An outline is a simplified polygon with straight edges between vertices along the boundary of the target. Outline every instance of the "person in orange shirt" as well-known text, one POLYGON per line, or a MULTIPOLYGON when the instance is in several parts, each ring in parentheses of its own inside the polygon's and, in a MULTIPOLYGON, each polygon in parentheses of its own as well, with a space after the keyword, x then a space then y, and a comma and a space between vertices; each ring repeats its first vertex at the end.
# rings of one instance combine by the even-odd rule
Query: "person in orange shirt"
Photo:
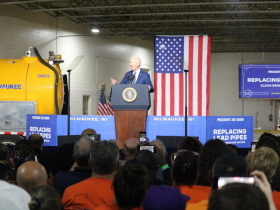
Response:
POLYGON ((276 191, 273 191, 272 195, 273 197, 274 203, 277 210, 280 210, 280 192, 276 191))
MULTIPOLYGON (((118 207, 118 210, 126 209, 137 210, 143 210, 142 205, 143 200, 146 193, 149 187, 150 183, 150 178, 147 170, 144 166, 136 164, 127 164, 120 168, 114 179, 113 184, 114 191, 115 197, 115 201, 118 207)), ((99 206, 94 210, 111 210, 116 209, 104 204, 103 206, 99 206)))
POLYGON ((63 195, 62 201, 64 209, 81 209, 94 210, 98 206, 107 204, 106 205, 114 207, 114 193, 112 189, 112 181, 116 173, 116 169, 118 166, 119 153, 119 149, 116 144, 108 141, 100 141, 93 144, 91 150, 89 163, 92 169, 92 176, 84 181, 78 183, 67 188, 66 189, 63 195))
POLYGON ((189 196, 190 196, 191 200, 187 203, 196 203, 200 202, 200 201, 208 198, 211 190, 211 187, 207 186, 201 186, 195 185, 195 184, 197 180, 198 172, 198 168, 199 154, 195 152, 183 150, 180 150, 177 152, 177 156, 173 164, 172 171, 173 186, 176 188, 180 188, 182 194, 189 196))

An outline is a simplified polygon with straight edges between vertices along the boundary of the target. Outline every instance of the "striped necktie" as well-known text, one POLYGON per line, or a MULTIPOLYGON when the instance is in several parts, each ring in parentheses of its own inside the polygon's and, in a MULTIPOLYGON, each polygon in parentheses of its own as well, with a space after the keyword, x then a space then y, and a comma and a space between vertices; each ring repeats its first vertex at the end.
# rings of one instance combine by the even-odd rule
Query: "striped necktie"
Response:
POLYGON ((134 78, 132 82, 132 84, 135 84, 136 82, 136 72, 133 72, 133 76, 134 78))

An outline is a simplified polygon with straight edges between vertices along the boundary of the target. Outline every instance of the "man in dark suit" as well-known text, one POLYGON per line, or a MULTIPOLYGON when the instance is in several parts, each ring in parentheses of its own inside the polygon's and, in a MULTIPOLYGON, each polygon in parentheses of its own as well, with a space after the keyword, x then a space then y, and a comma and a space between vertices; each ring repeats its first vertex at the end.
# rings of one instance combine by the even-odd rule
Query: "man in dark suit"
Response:
MULTIPOLYGON (((130 71, 125 74, 123 79, 120 84, 147 84, 149 89, 149 92, 154 92, 154 88, 150 79, 150 77, 148 73, 140 69, 141 61, 139 57, 133 57, 130 59, 130 63, 131 71, 130 71), (127 80, 127 76, 129 76, 129 80, 127 80), (133 80, 131 79, 134 78, 133 80)), ((111 82, 113 85, 118 83, 117 82, 117 81, 111 78, 111 82)))

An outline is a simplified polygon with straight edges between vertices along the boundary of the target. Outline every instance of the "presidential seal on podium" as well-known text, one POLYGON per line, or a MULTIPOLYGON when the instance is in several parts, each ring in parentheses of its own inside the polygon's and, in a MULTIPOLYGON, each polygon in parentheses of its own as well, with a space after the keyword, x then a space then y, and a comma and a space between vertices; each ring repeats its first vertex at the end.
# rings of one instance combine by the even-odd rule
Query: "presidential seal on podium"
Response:
POLYGON ((137 97, 137 93, 135 89, 130 87, 128 88, 127 88, 123 91, 122 95, 124 100, 127 102, 133 102, 137 97))

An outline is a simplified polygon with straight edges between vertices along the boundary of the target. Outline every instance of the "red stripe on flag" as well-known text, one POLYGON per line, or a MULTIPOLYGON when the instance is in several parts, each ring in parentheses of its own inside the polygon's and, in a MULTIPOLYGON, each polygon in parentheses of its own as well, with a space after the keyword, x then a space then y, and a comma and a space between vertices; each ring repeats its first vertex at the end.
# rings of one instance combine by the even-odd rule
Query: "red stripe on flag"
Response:
POLYGON ((155 86, 154 91, 154 96, 155 94, 154 103, 154 115, 157 116, 157 101, 158 103, 157 95, 158 93, 157 88, 158 90, 157 83, 157 73, 155 73, 154 76, 154 88, 155 86))
POLYGON ((106 104, 102 105, 100 102, 98 105, 98 115, 107 115, 107 109, 106 104))
POLYGON ((184 114, 184 74, 180 73, 179 76, 179 116, 183 116, 184 114))
POLYGON ((166 95, 165 97, 166 91, 165 92, 166 88, 165 89, 166 82, 166 77, 165 73, 162 73, 161 76, 161 82, 162 98, 161 111, 161 115, 164 116, 165 116, 166 102, 166 95))
POLYGON ((108 114, 109 115, 114 115, 114 112, 111 106, 110 100, 107 104, 108 114))
POLYGON ((211 58, 211 44, 212 36, 209 35, 208 38, 208 45, 207 49, 208 47, 207 58, 207 80, 206 97, 206 116, 209 116, 209 106, 210 100, 209 102, 210 94, 210 74, 211 58))
POLYGON ((174 82, 175 84, 174 79, 174 75, 172 72, 170 75, 170 116, 174 116, 175 105, 174 104, 175 100, 175 96, 174 91, 175 91, 174 82))
POLYGON ((188 116, 193 116, 193 52, 194 38, 195 37, 191 36, 189 38, 189 65, 188 82, 188 116))
POLYGON ((102 115, 103 113, 102 114, 102 110, 99 104, 98 106, 98 114, 102 115))
POLYGON ((197 83, 198 91, 198 106, 198 116, 201 116, 202 114, 202 64, 203 48, 203 36, 199 36, 198 45, 198 85, 197 83))
POLYGON ((105 106, 103 106, 105 111, 105 115, 108 115, 108 111, 107 104, 107 103, 103 105, 105 106))
POLYGON ((98 108, 98 115, 104 115, 104 114, 101 108, 98 108))

